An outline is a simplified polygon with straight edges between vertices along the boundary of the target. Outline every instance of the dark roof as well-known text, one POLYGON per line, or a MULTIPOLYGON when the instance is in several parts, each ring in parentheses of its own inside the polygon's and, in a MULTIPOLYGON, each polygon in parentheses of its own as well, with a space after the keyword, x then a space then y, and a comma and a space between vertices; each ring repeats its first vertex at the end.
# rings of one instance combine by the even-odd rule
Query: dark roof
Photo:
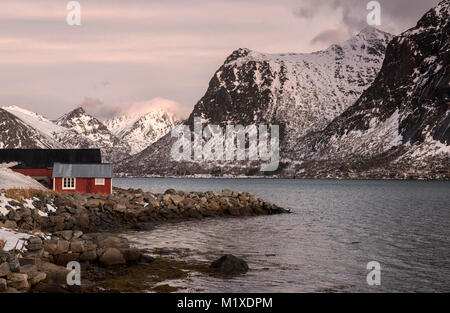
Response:
POLYGON ((15 168, 53 168, 53 163, 63 163, 80 164, 84 163, 101 164, 101 154, 100 149, 0 149, 0 163, 19 162, 19 165, 12 167, 15 168))
POLYGON ((53 174, 52 173, 53 178, 60 178, 64 177, 69 178, 112 178, 113 174, 113 164, 68 164, 54 163, 53 174))

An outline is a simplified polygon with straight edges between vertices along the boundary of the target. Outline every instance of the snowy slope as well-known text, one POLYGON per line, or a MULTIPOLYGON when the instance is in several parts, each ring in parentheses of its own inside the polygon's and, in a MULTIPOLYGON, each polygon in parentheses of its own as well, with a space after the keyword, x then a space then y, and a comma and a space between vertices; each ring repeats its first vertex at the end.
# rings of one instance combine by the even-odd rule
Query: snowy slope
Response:
POLYGON ((7 106, 1 108, 14 115, 27 124, 37 130, 51 137, 56 134, 61 133, 68 130, 65 128, 57 125, 51 121, 40 115, 31 111, 15 106, 7 106))
POLYGON ((131 148, 131 154, 135 154, 143 150, 166 134, 169 133, 174 126, 179 123, 179 119, 172 114, 161 110, 154 110, 141 115, 122 115, 106 121, 104 123, 111 132, 123 141, 127 142, 131 148))
POLYGON ((47 132, 42 132, 39 130, 34 128, 19 118, 0 107, 0 148, 63 148, 63 145, 57 141, 47 132))
POLYGON ((20 188, 27 189, 29 188, 43 190, 47 189, 35 180, 28 176, 23 175, 15 172, 8 168, 3 167, 0 163, 0 189, 5 189, 20 188))

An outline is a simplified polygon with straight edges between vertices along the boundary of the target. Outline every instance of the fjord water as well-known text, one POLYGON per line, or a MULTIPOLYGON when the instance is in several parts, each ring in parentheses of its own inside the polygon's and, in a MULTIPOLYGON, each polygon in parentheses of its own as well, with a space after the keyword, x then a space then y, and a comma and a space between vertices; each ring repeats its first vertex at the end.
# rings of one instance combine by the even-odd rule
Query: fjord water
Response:
POLYGON ((164 178, 123 178, 114 180, 114 185, 123 188, 141 188, 146 191, 163 192, 169 188, 186 191, 220 191, 225 188, 250 192, 282 207, 291 209, 294 213, 281 215, 235 218, 212 218, 159 225, 152 231, 128 233, 128 237, 137 247, 153 249, 157 248, 185 250, 188 258, 209 261, 228 253, 244 257, 252 270, 247 274, 230 279, 215 278, 202 275, 195 275, 183 281, 171 281, 171 285, 182 287, 181 291, 228 292, 325 292, 329 291, 346 292, 450 292, 450 182, 428 181, 368 181, 253 179, 186 179, 164 178), (366 277, 369 272, 366 267, 371 260, 381 263, 381 286, 367 286, 366 277))

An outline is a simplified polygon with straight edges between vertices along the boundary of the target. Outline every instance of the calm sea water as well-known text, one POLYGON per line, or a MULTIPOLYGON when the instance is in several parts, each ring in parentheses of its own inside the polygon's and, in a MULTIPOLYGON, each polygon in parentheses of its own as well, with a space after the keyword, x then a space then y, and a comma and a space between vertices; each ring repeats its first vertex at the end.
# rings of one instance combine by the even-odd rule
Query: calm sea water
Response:
POLYGON ((183 287, 183 291, 228 292, 318 292, 327 291, 350 292, 450 292, 450 182, 400 181, 281 180, 265 179, 197 179, 125 178, 114 180, 114 185, 124 188, 141 188, 147 191, 162 192, 169 188, 186 191, 220 191, 225 188, 241 191, 247 191, 283 207, 291 209, 294 213, 285 215, 237 218, 215 218, 160 225, 154 231, 129 233, 128 237, 137 247, 176 249, 187 249, 191 258, 209 261, 228 253, 246 258, 251 270, 248 274, 231 279, 214 278, 197 275, 183 281, 172 281, 171 285, 183 287), (381 286, 367 286, 366 277, 369 272, 366 267, 371 260, 381 263, 381 286))

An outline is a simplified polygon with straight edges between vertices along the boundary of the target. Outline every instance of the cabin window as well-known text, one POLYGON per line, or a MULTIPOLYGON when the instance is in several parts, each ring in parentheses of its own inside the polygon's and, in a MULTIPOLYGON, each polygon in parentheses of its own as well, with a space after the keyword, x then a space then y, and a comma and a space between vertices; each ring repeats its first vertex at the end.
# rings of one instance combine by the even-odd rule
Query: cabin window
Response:
POLYGON ((96 178, 95 181, 95 185, 99 185, 104 186, 105 184, 105 179, 103 178, 96 178))
POLYGON ((63 189, 75 189, 75 178, 63 178, 63 189))

